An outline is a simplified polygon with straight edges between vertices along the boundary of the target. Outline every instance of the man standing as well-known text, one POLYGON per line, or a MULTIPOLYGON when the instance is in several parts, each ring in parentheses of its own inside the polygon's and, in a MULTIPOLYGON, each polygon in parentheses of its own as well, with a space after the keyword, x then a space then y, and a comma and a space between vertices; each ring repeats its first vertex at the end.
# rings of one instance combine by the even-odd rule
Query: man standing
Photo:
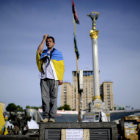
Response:
POLYGON ((42 100, 43 116, 43 122, 55 122, 55 117, 57 109, 57 99, 58 89, 58 85, 61 85, 63 82, 64 66, 64 62, 63 57, 61 52, 54 48, 55 42, 54 38, 50 36, 47 34, 46 33, 43 37, 43 39, 38 48, 36 56, 36 60, 38 68, 38 69, 41 73, 41 78, 40 83, 42 100), (46 43, 47 49, 43 50, 43 48, 46 41, 46 43))

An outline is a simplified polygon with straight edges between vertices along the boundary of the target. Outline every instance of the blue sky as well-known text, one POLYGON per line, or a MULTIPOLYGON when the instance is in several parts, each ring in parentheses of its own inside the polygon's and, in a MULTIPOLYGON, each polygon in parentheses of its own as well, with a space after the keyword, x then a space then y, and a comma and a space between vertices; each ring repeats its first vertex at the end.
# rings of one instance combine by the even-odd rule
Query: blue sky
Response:
MULTIPOLYGON (((47 33, 55 37, 56 43, 55 47, 63 53, 65 65, 64 81, 71 82, 72 84, 72 71, 76 69, 75 54, 73 44, 73 33, 74 29, 72 15, 71 0, 0 0, 0 101, 7 104, 13 102, 24 107, 27 105, 40 106, 41 104, 40 85, 40 79, 38 70, 37 70, 35 58, 37 48, 43 37, 43 35, 47 33)), ((114 103, 118 105, 130 105, 136 108, 140 108, 140 101, 139 103, 140 95, 140 51, 140 4, 139 0, 74 0, 80 23, 79 25, 76 25, 77 33, 77 43, 80 54, 79 65, 79 69, 92 70, 92 65, 91 40, 89 34, 92 24, 91 19, 86 15, 93 11, 101 12, 96 26, 99 31, 99 37, 98 41, 99 53, 100 82, 107 81, 113 81, 114 103)), ((60 91, 58 97, 58 107, 60 104, 60 91)))

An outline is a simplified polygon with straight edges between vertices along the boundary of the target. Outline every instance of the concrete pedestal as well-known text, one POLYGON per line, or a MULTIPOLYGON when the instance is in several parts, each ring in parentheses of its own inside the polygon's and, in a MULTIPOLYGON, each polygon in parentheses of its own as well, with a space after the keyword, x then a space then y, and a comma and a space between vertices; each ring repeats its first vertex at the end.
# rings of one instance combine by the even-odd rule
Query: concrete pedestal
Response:
POLYGON ((55 123, 41 123, 39 124, 40 128, 40 136, 39 140, 66 140, 67 130, 70 129, 74 129, 83 130, 82 132, 83 136, 83 140, 103 140, 101 139, 108 140, 116 140, 118 139, 117 126, 115 123, 111 122, 107 122, 97 123, 93 122, 87 123, 89 122, 75 123, 65 123, 67 122, 61 123, 57 122, 55 123))
POLYGON ((84 114, 83 115, 83 121, 86 122, 110 122, 110 114, 108 109, 106 109, 105 105, 106 104, 99 99, 97 99, 93 101, 90 103, 89 110, 89 112, 87 112, 84 114))

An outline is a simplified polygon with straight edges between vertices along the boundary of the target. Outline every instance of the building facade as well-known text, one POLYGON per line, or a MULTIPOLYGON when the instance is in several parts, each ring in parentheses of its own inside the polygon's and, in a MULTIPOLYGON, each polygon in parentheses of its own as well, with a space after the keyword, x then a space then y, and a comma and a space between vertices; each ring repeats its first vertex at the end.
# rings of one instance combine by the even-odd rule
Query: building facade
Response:
MULTIPOLYGON (((94 95, 93 84, 93 71, 83 71, 83 91, 81 97, 82 98, 81 101, 82 99, 81 105, 81 109, 83 110, 87 109, 89 104, 92 100, 94 95)), ((73 76, 73 98, 74 96, 73 101, 74 99, 73 109, 78 110, 78 91, 77 82, 76 71, 74 71, 72 72, 73 76)))
POLYGON ((108 108, 110 110, 114 110, 114 100, 113 93, 113 89, 112 84, 113 86, 112 82, 108 81, 104 82, 103 82, 100 87, 100 90, 102 101, 105 102, 106 108, 108 108))
POLYGON ((67 82, 64 82, 61 86, 61 104, 60 102, 61 106, 64 106, 65 104, 70 105, 71 110, 73 107, 73 102, 72 91, 72 87, 71 83, 67 82))
MULTIPOLYGON (((62 107, 65 103, 66 104, 70 105, 71 109, 74 110, 78 111, 78 89, 77 80, 76 71, 74 71, 72 72, 73 78, 73 84, 71 85, 70 83, 66 82, 65 81, 61 87, 61 105, 62 107)), ((85 70, 87 71, 83 71, 83 91, 81 97, 81 109, 84 110, 88 109, 89 105, 89 103, 93 101, 94 93, 93 80, 94 76, 93 75, 93 71, 85 70)), ((112 82, 103 82, 100 87, 100 93, 103 102, 105 102, 107 108, 111 110, 114 108, 113 93, 112 86, 112 82)))

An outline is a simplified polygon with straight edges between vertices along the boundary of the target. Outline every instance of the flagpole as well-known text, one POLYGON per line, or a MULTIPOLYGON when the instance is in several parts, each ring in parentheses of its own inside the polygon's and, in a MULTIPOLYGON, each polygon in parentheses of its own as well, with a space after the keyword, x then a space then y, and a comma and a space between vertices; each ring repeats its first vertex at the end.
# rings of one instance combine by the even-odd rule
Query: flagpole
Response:
POLYGON ((76 29, 75 20, 73 16, 74 29, 75 37, 76 35, 76 29))
MULTIPOLYGON (((73 17, 74 29, 74 33, 76 38, 76 27, 74 17, 73 17)), ((76 56, 76 60, 77 72, 79 72, 78 60, 76 56)))
MULTIPOLYGON (((79 70, 78 59, 76 55, 76 61, 77 73, 76 71, 77 79, 77 84, 78 98, 78 121, 81 122, 81 109, 80 105, 81 101, 81 93, 79 91, 79 70)), ((73 16, 74 30, 75 36, 76 38, 76 27, 74 18, 73 16)))

